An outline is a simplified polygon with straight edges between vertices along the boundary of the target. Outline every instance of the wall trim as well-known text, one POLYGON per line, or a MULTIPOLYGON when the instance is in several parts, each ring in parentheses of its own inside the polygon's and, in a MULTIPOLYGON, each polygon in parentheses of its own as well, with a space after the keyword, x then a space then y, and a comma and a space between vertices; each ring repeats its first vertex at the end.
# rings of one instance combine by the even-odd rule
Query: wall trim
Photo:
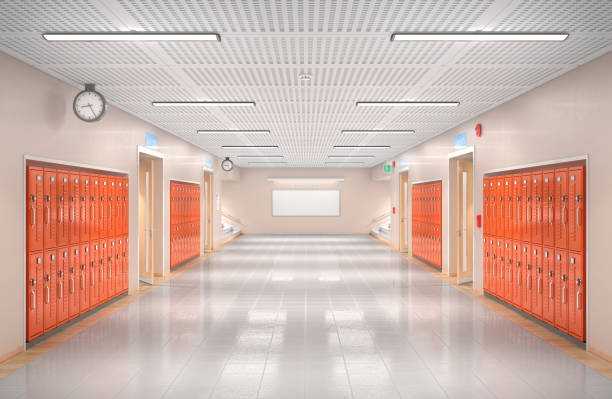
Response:
POLYGON ((448 156, 449 159, 455 158, 460 156, 468 154, 473 153, 475 152, 475 148, 473 144, 472 146, 466 147, 462 149, 449 153, 448 156))
POLYGON ((138 145, 137 147, 138 151, 138 153, 143 153, 157 158, 161 158, 163 159, 165 157, 163 153, 150 149, 150 148, 138 145))
POLYGON ((186 180, 174 178, 169 178, 169 181, 172 182, 179 183, 183 183, 195 185, 200 186, 201 184, 202 183, 198 182, 186 180))
POLYGON ((26 350, 22 347, 20 346, 0 356, 0 363, 1 363, 14 357, 25 351, 26 350))
POLYGON ((533 168, 565 163, 579 161, 584 161, 588 160, 588 155, 582 155, 578 156, 559 159, 540 162, 513 166, 502 168, 483 171, 483 175, 498 173, 523 169, 533 168))
POLYGON ((102 167, 94 165, 66 161, 49 158, 34 156, 25 154, 24 157, 24 165, 29 161, 33 161, 40 162, 56 164, 64 166, 69 166, 87 169, 91 169, 99 171, 112 172, 110 173, 129 175, 129 172, 124 170, 109 168, 102 167))
POLYGON ((612 362, 612 356, 607 354, 601 350, 592 346, 593 345, 589 345, 587 351, 590 352, 596 356, 601 358, 606 361, 611 362, 612 362))

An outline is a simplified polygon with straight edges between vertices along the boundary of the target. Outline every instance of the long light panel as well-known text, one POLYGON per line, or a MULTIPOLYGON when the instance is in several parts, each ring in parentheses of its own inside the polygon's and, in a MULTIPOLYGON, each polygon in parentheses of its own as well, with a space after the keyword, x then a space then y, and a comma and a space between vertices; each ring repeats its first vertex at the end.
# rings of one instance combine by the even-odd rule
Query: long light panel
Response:
POLYGON ((151 105, 158 107, 254 107, 256 104, 252 101, 154 101, 151 105))
POLYGON ((319 178, 315 177, 292 177, 288 178, 278 177, 272 177, 267 179, 268 182, 292 182, 303 183, 307 182, 307 183, 330 182, 343 182, 345 178, 339 177, 326 177, 328 178, 323 177, 319 178))
POLYGON ((225 145, 220 148, 227 149, 276 149, 279 147, 275 145, 254 145, 250 146, 246 145, 225 145))
POLYGON ((286 164, 289 162, 281 161, 268 161, 270 162, 264 161, 250 161, 249 164, 286 164))
POLYGON ((413 134, 416 132, 413 130, 344 130, 343 129, 342 134, 413 134))
POLYGON ((388 145, 361 145, 363 146, 357 145, 334 145, 335 150, 336 149, 388 149, 392 147, 388 145))
POLYGON ((165 32, 161 33, 155 32, 65 32, 50 32, 42 34, 43 38, 48 41, 220 41, 220 35, 216 33, 181 33, 165 32))
POLYGON ((268 158, 272 159, 273 158, 282 158, 285 156, 281 155, 238 155, 240 156, 236 156, 233 158, 246 159, 255 159, 264 158, 264 159, 268 158))
POLYGON ((328 161, 324 163, 327 164, 361 164, 365 163, 361 161, 348 161, 344 162, 340 161, 328 161))
POLYGON ((455 107, 460 105, 460 102, 456 101, 358 101, 355 106, 362 107, 455 107))
POLYGON ((375 158, 375 156, 373 155, 328 155, 328 158, 375 158))
POLYGON ((268 134, 271 132, 268 130, 198 130, 197 133, 200 134, 254 134, 268 134))
POLYGON ((391 35, 391 41, 564 41, 570 36, 566 33, 543 33, 499 32, 442 32, 408 33, 398 32, 391 35))

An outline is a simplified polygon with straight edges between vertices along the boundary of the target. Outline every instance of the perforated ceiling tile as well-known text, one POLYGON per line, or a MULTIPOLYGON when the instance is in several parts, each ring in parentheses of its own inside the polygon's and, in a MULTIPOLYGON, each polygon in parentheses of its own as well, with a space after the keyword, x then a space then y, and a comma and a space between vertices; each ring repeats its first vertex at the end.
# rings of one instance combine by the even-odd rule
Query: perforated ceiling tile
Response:
MULTIPOLYGON (((284 164, 269 164, 275 167, 330 167, 328 155, 375 155, 354 167, 370 167, 605 53, 612 49, 612 2, 600 0, 428 0, 248 1, 82 0, 66 1, 34 0, 26 1, 0 2, 0 49, 79 88, 92 81, 112 104, 219 156, 254 155, 282 155, 284 164), (475 31, 565 31, 571 35, 565 42, 537 43, 391 42, 391 33, 401 31, 475 31), (46 31, 201 31, 221 33, 221 41, 138 43, 124 42, 48 43, 40 35, 46 31), (368 108, 356 107, 355 101, 399 101, 403 100, 460 101, 460 106, 448 108, 415 107, 403 108, 379 107, 368 108), (153 100, 198 101, 256 101, 254 108, 153 107, 153 100), (416 130, 414 135, 342 135, 344 129, 359 130, 371 129, 416 130), (197 130, 226 130, 254 129, 271 131, 264 135, 197 134, 197 130), (278 145, 277 149, 222 150, 222 145, 278 145), (333 145, 390 145, 389 149, 335 149, 333 145)), ((235 158, 239 167, 267 166, 235 158)))

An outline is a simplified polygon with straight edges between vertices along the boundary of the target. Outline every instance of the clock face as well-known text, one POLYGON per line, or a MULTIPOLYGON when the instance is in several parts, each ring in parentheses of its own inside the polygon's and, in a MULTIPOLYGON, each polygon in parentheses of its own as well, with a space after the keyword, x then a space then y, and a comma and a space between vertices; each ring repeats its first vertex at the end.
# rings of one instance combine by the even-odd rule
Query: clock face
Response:
POLYGON ((231 171, 233 168, 233 162, 229 159, 225 159, 221 164, 223 170, 226 171, 231 171))
POLYGON ((104 97, 96 91, 86 90, 80 92, 74 99, 73 107, 74 111, 78 118, 86 122, 91 122, 98 121, 104 114, 106 107, 106 103, 104 97))

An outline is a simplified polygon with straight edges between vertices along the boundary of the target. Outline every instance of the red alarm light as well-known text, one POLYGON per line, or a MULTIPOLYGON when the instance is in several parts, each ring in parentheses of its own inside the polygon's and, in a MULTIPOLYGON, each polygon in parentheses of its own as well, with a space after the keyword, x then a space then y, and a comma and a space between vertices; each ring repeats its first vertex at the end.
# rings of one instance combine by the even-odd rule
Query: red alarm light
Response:
POLYGON ((395 168, 395 164, 396 164, 394 159, 392 162, 392 167, 395 168))
POLYGON ((396 213, 396 209, 394 206, 392 209, 392 213, 395 214, 396 213))
POLYGON ((477 215, 477 227, 480 228, 481 228, 481 215, 477 215))
POLYGON ((481 126, 481 124, 476 124, 475 129, 475 133, 477 137, 481 137, 482 133, 481 126))

